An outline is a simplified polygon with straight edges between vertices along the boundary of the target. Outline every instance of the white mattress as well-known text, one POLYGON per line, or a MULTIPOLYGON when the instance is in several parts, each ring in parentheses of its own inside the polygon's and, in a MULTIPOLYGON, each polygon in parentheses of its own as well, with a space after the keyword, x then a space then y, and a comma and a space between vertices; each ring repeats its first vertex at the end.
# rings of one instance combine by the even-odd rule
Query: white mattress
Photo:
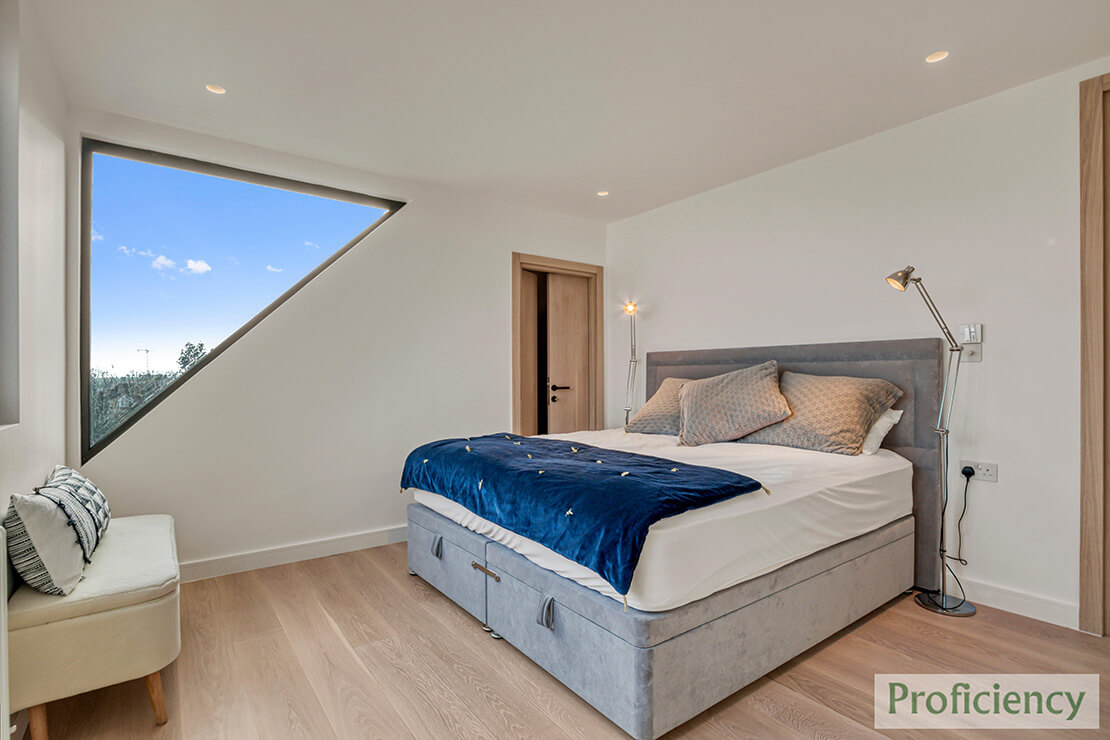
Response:
MULTIPOLYGON (((550 436, 606 448, 618 449, 733 471, 759 480, 772 493, 754 492, 662 520, 650 527, 626 600, 630 607, 646 611, 664 611, 682 606, 904 517, 912 512, 911 462, 886 449, 872 456, 849 456, 766 445, 727 443, 688 447, 678 446, 676 437, 624 433, 623 428, 550 436)), ((539 544, 485 520, 454 501, 430 492, 415 490, 415 500, 467 528, 507 546, 539 565, 618 601, 623 598, 596 573, 539 544)))

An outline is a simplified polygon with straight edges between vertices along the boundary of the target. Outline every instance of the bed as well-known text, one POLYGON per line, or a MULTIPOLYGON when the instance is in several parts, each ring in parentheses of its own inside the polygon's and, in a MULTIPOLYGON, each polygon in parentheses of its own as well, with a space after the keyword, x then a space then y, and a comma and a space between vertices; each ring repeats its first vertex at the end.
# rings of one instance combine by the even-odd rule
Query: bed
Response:
POLYGON ((656 738, 912 587, 935 589, 939 580, 937 553, 941 509, 940 458, 934 426, 943 380, 943 347, 937 339, 653 353, 647 355, 647 392, 649 397, 666 377, 703 378, 774 359, 782 369, 815 374, 885 378, 905 392, 895 406, 905 413, 875 457, 850 457, 759 445, 716 444, 695 448, 675 448, 673 440, 609 430, 571 435, 568 440, 749 473, 768 488, 655 523, 650 531, 626 597, 619 596, 597 574, 438 495, 418 490, 409 509, 409 568, 473 615, 490 632, 507 640, 635 738, 656 738))

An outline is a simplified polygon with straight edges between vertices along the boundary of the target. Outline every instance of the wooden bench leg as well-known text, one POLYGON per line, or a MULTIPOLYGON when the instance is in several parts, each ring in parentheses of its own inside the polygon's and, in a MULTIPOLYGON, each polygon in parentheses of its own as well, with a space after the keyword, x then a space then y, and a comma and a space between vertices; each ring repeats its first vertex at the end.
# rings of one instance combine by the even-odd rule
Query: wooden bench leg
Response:
POLYGON ((160 672, 156 672, 146 676, 146 684, 154 712, 156 724, 161 725, 165 724, 168 720, 162 683, 160 672))
POLYGON ((47 713, 45 704, 40 704, 29 708, 29 732, 30 740, 48 740, 48 736, 47 713))

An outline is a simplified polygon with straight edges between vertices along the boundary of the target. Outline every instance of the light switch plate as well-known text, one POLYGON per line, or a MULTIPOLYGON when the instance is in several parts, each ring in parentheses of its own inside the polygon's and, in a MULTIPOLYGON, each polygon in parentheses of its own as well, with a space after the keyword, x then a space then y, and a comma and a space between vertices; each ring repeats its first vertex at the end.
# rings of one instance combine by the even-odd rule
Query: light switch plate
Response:
POLYGON ((963 324, 959 326, 958 336, 960 344, 970 344, 981 343, 983 340, 983 326, 979 323, 974 324, 963 324))

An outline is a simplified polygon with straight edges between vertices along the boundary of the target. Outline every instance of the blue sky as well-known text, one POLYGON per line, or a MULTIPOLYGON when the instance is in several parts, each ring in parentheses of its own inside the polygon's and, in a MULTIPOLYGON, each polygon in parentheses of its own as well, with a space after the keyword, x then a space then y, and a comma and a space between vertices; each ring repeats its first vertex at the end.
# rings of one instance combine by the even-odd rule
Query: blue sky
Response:
POLYGON ((146 356, 138 349, 150 349, 151 369, 175 369, 179 350, 187 341, 202 341, 211 349, 382 215, 381 209, 149 164, 98 153, 94 154, 91 261, 91 366, 121 372, 146 368, 146 356))

